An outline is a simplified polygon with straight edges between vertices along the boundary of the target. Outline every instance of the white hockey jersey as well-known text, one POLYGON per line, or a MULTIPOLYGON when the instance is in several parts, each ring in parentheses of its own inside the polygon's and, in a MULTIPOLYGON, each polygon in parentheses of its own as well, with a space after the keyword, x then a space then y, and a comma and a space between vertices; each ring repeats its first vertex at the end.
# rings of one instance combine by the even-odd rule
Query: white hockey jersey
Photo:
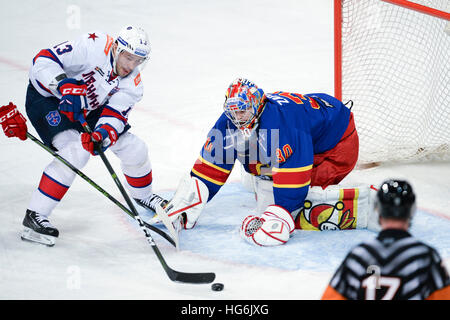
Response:
POLYGON ((29 73, 30 82, 40 94, 45 97, 54 96, 61 99, 61 94, 57 90, 58 76, 65 73, 68 78, 74 78, 78 80, 84 80, 87 86, 88 112, 104 106, 101 116, 96 126, 107 123, 115 128, 119 134, 123 131, 128 120, 128 115, 134 106, 143 97, 143 86, 138 68, 134 70, 126 77, 113 76, 113 65, 112 46, 114 39, 105 33, 97 31, 85 34, 73 41, 66 41, 51 48, 42 50, 34 57, 32 66, 29 73))

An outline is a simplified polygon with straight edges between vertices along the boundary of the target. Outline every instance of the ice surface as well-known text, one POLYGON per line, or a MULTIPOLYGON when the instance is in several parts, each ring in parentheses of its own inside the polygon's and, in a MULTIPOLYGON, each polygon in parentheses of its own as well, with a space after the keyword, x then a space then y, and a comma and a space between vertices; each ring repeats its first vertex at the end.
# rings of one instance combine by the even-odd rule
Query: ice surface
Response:
MULTIPOLYGON (((333 93, 333 74, 332 1, 289 1, 249 0, 205 1, 199 0, 121 1, 113 6, 110 1, 77 1, 75 11, 70 1, 1 1, 0 6, 0 28, 2 43, 0 47, 0 97, 2 105, 14 100, 23 113, 29 66, 33 57, 40 50, 92 30, 101 30, 115 35, 123 24, 135 23, 148 30, 153 48, 151 59, 143 73, 145 88, 144 98, 130 114, 131 129, 148 143, 153 167, 154 191, 170 197, 179 180, 192 166, 208 131, 220 114, 225 89, 235 77, 246 76, 267 91, 322 92, 333 93), (80 24, 77 30, 73 13, 79 8, 80 24)), ((181 252, 177 251, 158 236, 154 236, 169 265, 175 269, 188 272, 213 271, 225 286, 223 292, 211 292, 209 285, 190 285, 173 283, 168 279, 136 223, 79 177, 51 217, 52 223, 60 229, 60 237, 53 248, 21 241, 19 235, 27 204, 51 156, 31 141, 23 142, 1 136, 0 143, 0 299, 319 299, 335 269, 350 247, 376 234, 365 230, 338 232, 297 232, 285 247, 257 248, 239 240, 238 227, 243 217, 253 212, 254 198, 239 184, 239 172, 233 172, 228 183, 208 205, 196 228, 181 234, 181 252)), ((419 211, 413 224, 412 233, 437 248, 448 264, 450 257, 450 167, 448 163, 380 166, 370 169, 356 169, 345 181, 378 184, 387 177, 408 178, 417 191, 419 211)), ((99 158, 92 158, 83 171, 118 199, 123 199, 99 158)), ((119 164, 113 154, 106 152, 113 166, 119 172, 119 164)))

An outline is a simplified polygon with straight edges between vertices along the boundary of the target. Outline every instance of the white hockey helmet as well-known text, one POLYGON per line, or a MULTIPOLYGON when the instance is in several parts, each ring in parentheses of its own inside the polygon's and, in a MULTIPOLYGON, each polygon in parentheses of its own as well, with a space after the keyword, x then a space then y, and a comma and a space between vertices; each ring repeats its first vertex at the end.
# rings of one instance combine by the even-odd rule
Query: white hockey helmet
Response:
POLYGON ((116 72, 116 65, 117 59, 119 55, 122 51, 126 51, 130 53, 139 57, 143 58, 143 62, 139 66, 140 72, 144 68, 146 63, 149 59, 151 49, 148 35, 143 28, 137 27, 131 25, 127 25, 120 30, 116 39, 117 49, 114 58, 114 72, 116 72))

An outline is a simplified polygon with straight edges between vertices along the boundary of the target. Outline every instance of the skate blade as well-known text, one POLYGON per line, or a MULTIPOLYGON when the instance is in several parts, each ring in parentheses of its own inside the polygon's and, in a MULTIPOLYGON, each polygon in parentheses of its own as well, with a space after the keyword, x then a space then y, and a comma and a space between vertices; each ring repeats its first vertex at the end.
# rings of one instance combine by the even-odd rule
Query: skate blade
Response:
POLYGON ((24 227, 24 229, 21 235, 21 239, 25 241, 35 242, 36 243, 42 244, 50 247, 54 246, 56 241, 56 237, 45 235, 38 233, 31 229, 27 227, 24 227))

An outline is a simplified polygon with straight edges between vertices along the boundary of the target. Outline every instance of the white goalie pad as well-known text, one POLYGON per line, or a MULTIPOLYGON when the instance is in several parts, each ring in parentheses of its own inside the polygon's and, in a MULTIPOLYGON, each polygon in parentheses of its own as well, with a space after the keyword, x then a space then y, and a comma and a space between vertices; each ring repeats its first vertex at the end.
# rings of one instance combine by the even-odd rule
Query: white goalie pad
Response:
POLYGON ((247 191, 252 192, 256 192, 256 188, 255 184, 256 182, 256 178, 252 175, 245 171, 245 170, 242 164, 240 165, 241 169, 241 182, 243 186, 247 191))
MULTIPOLYGON (((305 230, 318 230, 322 231, 329 230, 359 229, 364 228, 377 232, 381 229, 378 222, 378 215, 374 209, 374 203, 376 192, 372 185, 360 185, 351 186, 335 185, 330 186, 325 189, 316 186, 310 188, 303 207, 291 213, 295 219, 297 228, 305 230)), ((273 181, 255 178, 255 187, 257 202, 257 214, 262 215, 267 207, 275 202, 273 194, 273 181)))
POLYGON ((333 185, 323 189, 320 187, 310 187, 303 208, 296 213, 299 229, 312 230, 338 230, 361 229, 368 229, 374 231, 379 231, 378 216, 374 209, 374 201, 376 193, 372 186, 368 185, 347 186, 337 185, 333 185))
POLYGON ((268 206, 275 203, 273 193, 273 181, 269 180, 265 180, 257 177, 253 177, 256 195, 257 205, 256 211, 259 215, 263 214, 263 213, 268 206))

